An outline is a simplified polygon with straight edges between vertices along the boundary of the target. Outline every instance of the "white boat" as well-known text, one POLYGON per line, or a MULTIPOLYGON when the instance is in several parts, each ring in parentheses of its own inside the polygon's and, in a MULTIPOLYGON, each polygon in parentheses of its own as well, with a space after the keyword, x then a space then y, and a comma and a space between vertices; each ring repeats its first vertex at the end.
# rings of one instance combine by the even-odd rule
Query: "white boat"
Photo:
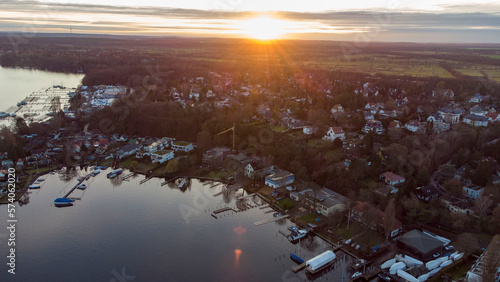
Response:
POLYGON ((353 279, 362 275, 362 273, 360 272, 355 272, 351 277, 351 279, 353 279))
POLYGON ((107 178, 114 178, 119 175, 124 171, 120 169, 115 169, 117 170, 114 170, 111 172, 107 174, 107 178))
POLYGON ((40 184, 35 184, 37 183, 29 185, 29 189, 40 189, 41 185, 40 187, 40 184))
POLYGON ((46 179, 42 178, 39 178, 35 181, 40 182, 42 182, 46 179))
POLYGON ((83 184, 78 185, 77 189, 83 190, 87 188, 86 184, 81 183, 83 184))
POLYGON ((300 239, 306 236, 307 236, 309 230, 307 229, 301 229, 296 231, 292 230, 290 235, 288 237, 289 241, 295 241, 300 239))
POLYGON ((332 252, 334 251, 326 251, 321 254, 307 261, 306 262, 306 269, 308 272, 313 274, 318 272, 324 269, 333 263, 336 257, 336 255, 332 252))
POLYGON ((94 169, 93 174, 94 176, 100 173, 100 169, 99 168, 95 168, 97 169, 94 169))

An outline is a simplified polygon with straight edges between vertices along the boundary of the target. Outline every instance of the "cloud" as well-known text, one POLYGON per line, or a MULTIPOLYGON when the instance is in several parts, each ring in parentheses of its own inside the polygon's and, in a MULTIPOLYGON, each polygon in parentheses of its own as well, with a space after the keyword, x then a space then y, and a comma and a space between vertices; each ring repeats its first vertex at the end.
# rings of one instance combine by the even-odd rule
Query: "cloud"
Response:
MULTIPOLYGON (((290 37, 297 38, 338 39, 338 34, 343 33, 342 38, 353 37, 355 33, 364 32, 374 40, 389 41, 420 41, 425 39, 425 33, 429 34, 429 41, 455 41, 500 42, 500 38, 494 35, 500 30, 500 4, 486 4, 440 5, 440 11, 391 11, 377 10, 305 12, 291 12, 283 11, 267 12, 271 16, 281 19, 289 23, 288 33, 290 37)), ((51 3, 28 0, 3 0, 0 4, 0 31, 18 31, 28 26, 34 26, 41 32, 45 29, 57 27, 61 29, 89 30, 98 33, 102 32, 111 33, 115 30, 121 33, 129 31, 134 34, 151 32, 155 34, 181 33, 187 31, 209 36, 224 36, 242 34, 234 24, 239 20, 257 16, 257 12, 188 9, 157 7, 140 7, 63 3, 51 3)))

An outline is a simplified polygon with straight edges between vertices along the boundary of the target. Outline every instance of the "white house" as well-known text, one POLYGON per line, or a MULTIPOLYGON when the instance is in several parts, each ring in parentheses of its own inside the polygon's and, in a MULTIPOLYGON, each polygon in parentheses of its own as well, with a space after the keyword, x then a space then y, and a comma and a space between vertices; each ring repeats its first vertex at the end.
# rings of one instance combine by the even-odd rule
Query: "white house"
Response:
POLYGON ((120 159, 121 158, 132 155, 139 151, 140 147, 140 145, 136 144, 129 144, 122 147, 118 150, 117 155, 120 159))
POLYGON ((173 143, 172 144, 172 148, 174 151, 178 151, 187 152, 194 150, 194 146, 193 143, 186 142, 182 141, 177 141, 173 143))
POLYGON ((464 110, 460 108, 454 108, 446 107, 444 108, 440 108, 438 112, 442 117, 444 121, 448 123, 455 124, 459 122, 460 120, 461 115, 465 113, 465 110, 464 110))
POLYGON ((463 191, 464 195, 470 198, 475 200, 476 199, 483 193, 484 189, 484 187, 482 187, 472 184, 468 184, 470 185, 463 186, 463 191))
POLYGON ((415 132, 425 133, 426 125, 428 125, 424 122, 420 122, 417 120, 411 120, 405 124, 406 129, 412 132, 417 133, 415 132))
POLYGON ((151 153, 151 159, 153 163, 163 163, 174 158, 174 151, 172 150, 161 150, 159 151, 158 151, 151 153))
POLYGON ((343 105, 337 104, 333 106, 331 110, 332 115, 333 114, 340 113, 344 113, 344 108, 341 106, 343 105))
POLYGON ((381 173, 380 178, 383 179, 387 184, 391 185, 395 185, 404 183, 406 179, 404 177, 391 172, 386 172, 382 174, 381 173))
POLYGON ((315 131, 316 131, 314 127, 310 126, 304 126, 303 129, 303 133, 307 135, 311 135, 315 133, 315 131))
POLYGON ((488 118, 484 117, 485 116, 480 116, 473 114, 469 114, 465 116, 464 115, 463 121, 464 123, 475 126, 487 126, 488 124, 488 118))
POLYGON ((332 142, 336 139, 338 138, 342 140, 343 142, 345 139, 345 133, 342 127, 330 127, 326 134, 323 138, 323 140, 331 141, 332 142))
POLYGON ((469 102, 476 103, 481 103, 483 98, 481 94, 477 93, 469 100, 469 102))

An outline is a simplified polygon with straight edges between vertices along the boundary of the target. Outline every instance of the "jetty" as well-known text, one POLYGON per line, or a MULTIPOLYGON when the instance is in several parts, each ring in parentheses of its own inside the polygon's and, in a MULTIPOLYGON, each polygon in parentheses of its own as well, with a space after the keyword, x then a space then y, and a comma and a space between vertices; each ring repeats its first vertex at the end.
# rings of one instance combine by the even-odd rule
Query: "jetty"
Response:
POLYGON ((146 178, 140 181, 140 184, 142 184, 148 181, 153 178, 154 178, 154 175, 150 175, 152 176, 149 176, 146 178))
POLYGON ((93 172, 90 173, 86 175, 87 176, 82 177, 76 185, 70 189, 70 191, 65 194, 62 198, 66 198, 81 184, 86 180, 90 178, 93 173, 93 172))
POLYGON ((188 178, 186 177, 184 177, 178 186, 178 188, 182 188, 185 184, 186 183, 188 178))
POLYGON ((167 184, 172 181, 176 180, 178 177, 173 177, 175 178, 172 178, 168 180, 166 180, 166 181, 161 183, 161 186, 163 186, 167 184))
POLYGON ((306 262, 303 263, 298 265, 292 268, 292 270, 295 274, 296 273, 300 271, 305 268, 306 268, 307 264, 306 266, 306 262))
POLYGON ((218 209, 212 212, 215 214, 221 213, 227 211, 231 210, 235 212, 238 212, 232 208, 227 207, 223 207, 225 208, 218 209))
POLYGON ((130 173, 122 177, 122 180, 127 181, 129 181, 127 180, 136 174, 133 172, 130 173))
POLYGON ((273 222, 283 219, 289 218, 290 217, 289 215, 285 215, 285 216, 275 218, 267 219, 262 220, 254 222, 254 225, 257 226, 273 222))

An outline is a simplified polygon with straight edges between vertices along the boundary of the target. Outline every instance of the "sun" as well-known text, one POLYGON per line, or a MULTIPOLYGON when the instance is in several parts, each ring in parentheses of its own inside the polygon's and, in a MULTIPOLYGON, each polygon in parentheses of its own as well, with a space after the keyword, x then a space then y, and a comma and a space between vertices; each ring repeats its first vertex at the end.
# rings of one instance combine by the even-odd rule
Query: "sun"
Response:
POLYGON ((250 37, 254 39, 263 40, 268 40, 279 39, 282 35, 286 33, 285 22, 280 20, 268 17, 262 16, 263 17, 254 18, 246 20, 242 23, 242 29, 243 33, 250 37))

